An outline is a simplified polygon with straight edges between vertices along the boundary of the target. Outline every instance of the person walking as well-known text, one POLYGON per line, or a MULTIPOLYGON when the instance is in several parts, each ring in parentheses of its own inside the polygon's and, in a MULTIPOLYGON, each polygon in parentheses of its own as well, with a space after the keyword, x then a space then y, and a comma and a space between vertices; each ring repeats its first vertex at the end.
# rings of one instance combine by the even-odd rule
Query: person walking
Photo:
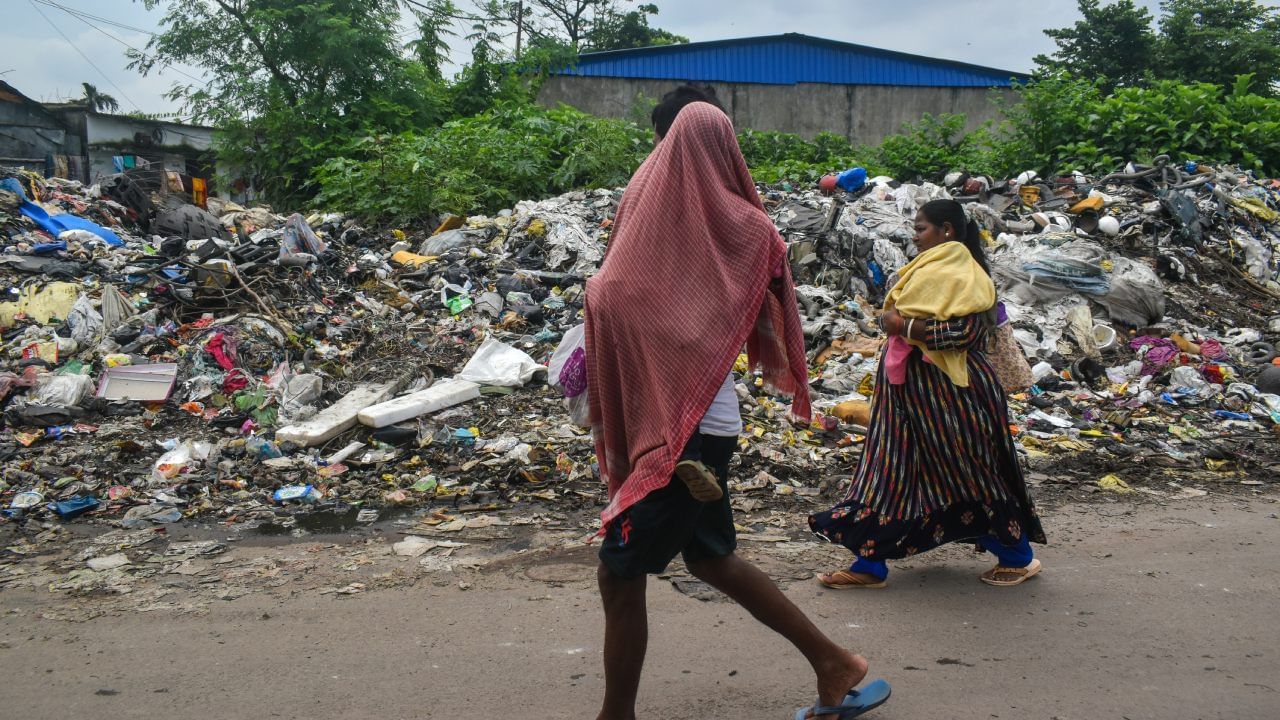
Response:
POLYGON ((646 575, 662 572, 680 554, 690 572, 742 605, 759 620, 794 643, 816 674, 818 703, 798 711, 797 718, 852 717, 887 700, 890 688, 881 680, 854 691, 867 674, 868 661, 828 639, 758 568, 738 556, 726 477, 741 423, 731 385, 725 381, 744 344, 769 386, 792 398, 793 415, 807 419, 810 413, 804 345, 783 243, 762 207, 727 116, 715 106, 687 95, 662 111, 674 118, 669 128, 656 127, 659 142, 628 184, 615 219, 615 228, 599 273, 586 283, 584 332, 590 413, 600 472, 608 487, 609 501, 601 516, 603 540, 597 576, 605 615, 604 651, 605 692, 598 720, 633 720, 647 644, 646 575), (693 443, 699 463, 714 475, 719 497, 703 502, 674 470, 693 443), (724 395, 732 405, 732 413, 708 412, 724 395))
POLYGON ((1005 394, 985 353, 988 334, 996 326, 995 293, 977 224, 965 218, 963 207, 953 200, 934 200, 922 206, 914 217, 915 241, 920 253, 900 271, 898 281, 886 298, 880 324, 890 338, 882 352, 865 448, 844 499, 833 508, 808 517, 813 532, 852 551, 856 558, 850 567, 816 576, 823 586, 839 589, 884 588, 889 571, 886 560, 908 557, 953 541, 972 540, 997 557, 997 565, 981 574, 980 580, 994 586, 1015 586, 1036 575, 1042 567, 1029 544, 1046 542, 1039 517, 1028 494, 1008 426, 1005 394))

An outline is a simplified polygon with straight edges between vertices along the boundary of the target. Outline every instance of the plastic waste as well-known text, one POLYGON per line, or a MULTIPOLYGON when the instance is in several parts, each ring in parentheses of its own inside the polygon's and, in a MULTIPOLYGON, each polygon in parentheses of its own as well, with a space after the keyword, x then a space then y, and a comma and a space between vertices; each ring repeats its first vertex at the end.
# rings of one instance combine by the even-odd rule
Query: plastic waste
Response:
POLYGON ((51 374, 40 377, 32 393, 31 400, 32 404, 71 407, 77 406, 93 392, 94 386, 92 379, 83 375, 51 374))
POLYGON ((62 519, 71 519, 97 509, 101 505, 100 501, 91 496, 74 496, 65 500, 49 503, 48 508, 62 519))
POLYGON ((262 461, 283 457, 283 454, 277 445, 261 437, 252 437, 246 442, 245 447, 246 451, 250 456, 262 461))
POLYGON ((368 407, 358 413, 358 419, 361 424, 376 428, 381 428, 416 417, 441 410, 480 397, 479 385, 474 382, 456 379, 449 379, 440 382, 427 389, 368 407))
POLYGON ((282 504, 291 503, 313 503, 319 501, 322 497, 321 493, 314 487, 309 485, 291 485, 280 488, 273 493, 272 498, 275 502, 282 504))
POLYGON ((288 256, 303 253, 316 257, 322 255, 327 249, 326 243, 318 237, 300 214, 295 213, 289 216, 285 223, 280 245, 279 256, 282 260, 288 256))
POLYGON ((511 387, 523 386, 539 375, 545 375, 547 368, 537 363, 528 354, 489 336, 482 343, 460 373, 456 377, 460 380, 466 380, 482 385, 491 385, 511 387))
POLYGON ((589 397, 587 393, 587 377, 584 332, 584 325, 577 325, 566 332, 550 361, 548 367, 548 382, 560 389, 564 397, 565 407, 569 411, 571 422, 581 427, 589 427, 589 397))
POLYGON ((1173 387, 1186 390, 1193 393, 1199 393, 1208 388, 1209 384, 1201 375, 1199 371, 1190 366, 1179 366, 1172 371, 1170 377, 1170 383, 1173 387))

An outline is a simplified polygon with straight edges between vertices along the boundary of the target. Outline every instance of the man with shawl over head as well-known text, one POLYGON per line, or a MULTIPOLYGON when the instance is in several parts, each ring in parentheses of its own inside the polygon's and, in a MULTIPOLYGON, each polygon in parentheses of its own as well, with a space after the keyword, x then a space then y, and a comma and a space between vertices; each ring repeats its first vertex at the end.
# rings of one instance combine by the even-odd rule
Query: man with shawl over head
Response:
POLYGON ((849 717, 888 698, 888 685, 879 680, 856 692, 852 690, 867 674, 867 661, 830 641, 760 570, 738 557, 727 485, 727 470, 741 425, 729 374, 744 343, 752 363, 777 392, 791 397, 794 416, 808 419, 807 364, 794 293, 785 259, 786 247, 763 209, 727 116, 699 92, 670 93, 654 111, 658 144, 630 181, 616 216, 615 229, 599 273, 587 282, 584 335, 592 426, 600 470, 609 490, 609 503, 602 513, 602 544, 598 577, 606 619, 604 650, 606 689, 599 720, 632 720, 647 641, 646 574, 662 572, 678 553, 690 572, 740 603, 761 621, 791 641, 807 657, 817 675, 818 703, 797 717, 849 717), (675 476, 677 463, 694 456, 713 472, 719 499, 703 501, 694 496, 697 479, 675 476))

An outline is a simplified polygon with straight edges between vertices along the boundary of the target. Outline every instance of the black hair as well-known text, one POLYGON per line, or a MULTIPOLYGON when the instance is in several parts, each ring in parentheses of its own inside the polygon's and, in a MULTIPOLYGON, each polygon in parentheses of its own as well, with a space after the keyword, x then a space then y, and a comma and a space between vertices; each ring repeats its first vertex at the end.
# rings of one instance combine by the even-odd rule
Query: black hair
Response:
POLYGON ((651 114, 651 120, 656 134, 660 137, 666 136, 681 109, 694 102, 706 102, 725 112, 724 108, 718 100, 714 89, 708 85, 701 85, 685 84, 663 95, 662 99, 654 108, 651 114))
POLYGON ((920 207, 919 211, 932 224, 940 228, 949 223, 957 234, 957 240, 964 244, 976 262, 990 275, 990 270, 979 228, 975 221, 967 219, 962 206, 954 200, 940 199, 931 201, 920 207))

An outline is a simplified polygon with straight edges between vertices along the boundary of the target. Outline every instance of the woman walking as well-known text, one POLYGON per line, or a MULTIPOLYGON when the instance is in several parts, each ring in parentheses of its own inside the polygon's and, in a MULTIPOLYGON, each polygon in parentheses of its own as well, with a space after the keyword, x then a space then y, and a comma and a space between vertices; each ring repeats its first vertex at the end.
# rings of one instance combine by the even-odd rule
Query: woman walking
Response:
POLYGON ((632 720, 647 646, 646 574, 661 573, 678 554, 690 572, 741 604, 756 618, 789 640, 808 659, 816 678, 818 703, 797 713, 800 718, 853 717, 886 701, 891 690, 880 680, 854 690, 867 674, 868 662, 827 638, 760 570, 738 556, 726 477, 741 423, 730 383, 726 411, 718 410, 728 374, 743 345, 773 387, 793 397, 794 414, 807 419, 809 406, 804 345, 794 293, 784 260, 786 248, 764 211, 726 114, 694 95, 670 98, 653 113, 660 142, 629 183, 616 216, 616 228, 600 272, 587 283, 584 335, 592 424, 600 470, 608 485, 610 502, 601 515, 603 536, 597 577, 605 611, 604 649, 605 695, 597 720, 632 720), (718 492, 703 493, 703 471, 718 492), (679 464, 695 471, 681 476, 679 464))
POLYGON ((1000 587, 1020 584, 1040 571, 1029 542, 1045 543, 1041 522, 1028 495, 1007 424, 1007 409, 1003 390, 985 354, 988 333, 995 327, 995 293, 976 224, 967 220, 958 202, 938 199, 922 206, 915 217, 915 242, 921 253, 900 271, 899 280, 887 296, 880 324, 890 337, 882 354, 868 433, 863 454, 845 498, 832 509, 809 516, 813 532, 852 551, 857 558, 848 569, 818 574, 819 583, 835 589, 883 587, 889 572, 885 560, 908 557, 956 540, 973 540, 997 557, 997 566, 981 574, 981 581, 1000 587))

